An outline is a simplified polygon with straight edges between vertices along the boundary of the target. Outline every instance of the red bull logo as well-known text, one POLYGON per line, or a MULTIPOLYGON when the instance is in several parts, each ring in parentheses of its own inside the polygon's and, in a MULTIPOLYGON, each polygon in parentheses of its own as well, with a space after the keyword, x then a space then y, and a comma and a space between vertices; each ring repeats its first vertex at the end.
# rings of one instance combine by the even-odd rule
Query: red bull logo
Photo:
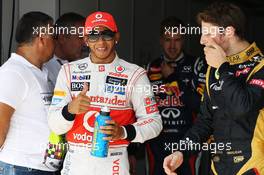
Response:
POLYGON ((181 92, 179 88, 178 83, 175 81, 173 81, 173 82, 165 84, 164 89, 165 89, 165 93, 168 95, 172 95, 175 94, 177 96, 181 96, 181 92))

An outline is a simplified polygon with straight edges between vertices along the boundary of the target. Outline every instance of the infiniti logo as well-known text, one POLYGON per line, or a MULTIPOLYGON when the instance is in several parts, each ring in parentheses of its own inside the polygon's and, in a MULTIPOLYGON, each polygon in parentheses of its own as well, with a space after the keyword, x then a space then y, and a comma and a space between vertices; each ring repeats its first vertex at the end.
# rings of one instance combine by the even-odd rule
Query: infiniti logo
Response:
POLYGON ((170 118, 171 115, 174 119, 179 117, 180 115, 180 110, 176 108, 167 108, 165 109, 161 112, 162 116, 166 118, 170 118))

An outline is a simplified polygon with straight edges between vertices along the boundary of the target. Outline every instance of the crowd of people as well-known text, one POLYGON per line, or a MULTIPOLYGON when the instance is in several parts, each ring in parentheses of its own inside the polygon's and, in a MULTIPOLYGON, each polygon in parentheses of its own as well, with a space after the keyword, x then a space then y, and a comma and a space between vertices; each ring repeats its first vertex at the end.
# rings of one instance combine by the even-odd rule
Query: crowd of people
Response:
POLYGON ((119 30, 114 18, 110 13, 99 11, 94 12, 85 17, 75 13, 65 13, 54 23, 53 18, 42 12, 29 12, 23 15, 17 24, 15 37, 18 45, 14 53, 0 68, 0 81, 4 83, 0 87, 0 175, 111 175, 136 175, 135 156, 128 154, 128 146, 137 143, 144 143, 147 154, 149 175, 196 175, 200 174, 247 175, 255 175, 264 174, 264 117, 263 113, 264 101, 264 67, 263 54, 254 42, 250 44, 245 37, 246 17, 238 6, 225 2, 215 2, 197 14, 197 21, 201 28, 200 44, 204 46, 204 58, 191 55, 184 50, 185 35, 168 29, 175 29, 185 26, 184 21, 172 16, 163 19, 160 25, 160 45, 162 52, 156 59, 150 60, 146 70, 136 64, 130 63, 119 57, 116 48, 122 35, 119 30), (99 114, 102 106, 107 106, 110 110, 111 120, 106 121, 107 125, 100 128, 100 132, 106 135, 105 140, 109 140, 109 149, 107 158, 99 158, 91 155, 95 119, 99 114), (47 167, 45 156, 50 134, 64 138, 67 151, 65 155, 58 151, 47 167), (66 32, 73 28, 82 29, 83 34, 66 32), (51 30, 50 25, 60 30, 51 30), (83 52, 89 48, 89 55, 83 52), (57 160, 56 156, 63 159, 57 160), (59 163, 63 160, 63 166, 59 163))

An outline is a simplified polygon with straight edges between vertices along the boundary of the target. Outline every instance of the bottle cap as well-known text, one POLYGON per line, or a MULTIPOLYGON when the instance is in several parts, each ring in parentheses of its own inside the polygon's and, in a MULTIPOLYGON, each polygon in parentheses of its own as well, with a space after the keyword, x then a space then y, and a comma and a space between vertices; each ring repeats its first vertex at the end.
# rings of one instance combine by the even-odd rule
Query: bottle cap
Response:
POLYGON ((108 112, 106 113, 110 112, 110 111, 109 107, 105 106, 102 106, 101 109, 102 112, 108 112))

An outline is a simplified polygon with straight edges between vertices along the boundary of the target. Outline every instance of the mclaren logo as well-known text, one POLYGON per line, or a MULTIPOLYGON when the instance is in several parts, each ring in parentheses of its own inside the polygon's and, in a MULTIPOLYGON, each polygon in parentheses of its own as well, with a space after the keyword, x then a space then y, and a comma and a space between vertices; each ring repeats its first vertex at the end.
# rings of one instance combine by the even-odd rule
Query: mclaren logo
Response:
POLYGON ((180 110, 176 108, 168 108, 164 109, 161 113, 161 115, 165 118, 170 118, 171 117, 175 119, 179 117, 180 115, 180 110))

